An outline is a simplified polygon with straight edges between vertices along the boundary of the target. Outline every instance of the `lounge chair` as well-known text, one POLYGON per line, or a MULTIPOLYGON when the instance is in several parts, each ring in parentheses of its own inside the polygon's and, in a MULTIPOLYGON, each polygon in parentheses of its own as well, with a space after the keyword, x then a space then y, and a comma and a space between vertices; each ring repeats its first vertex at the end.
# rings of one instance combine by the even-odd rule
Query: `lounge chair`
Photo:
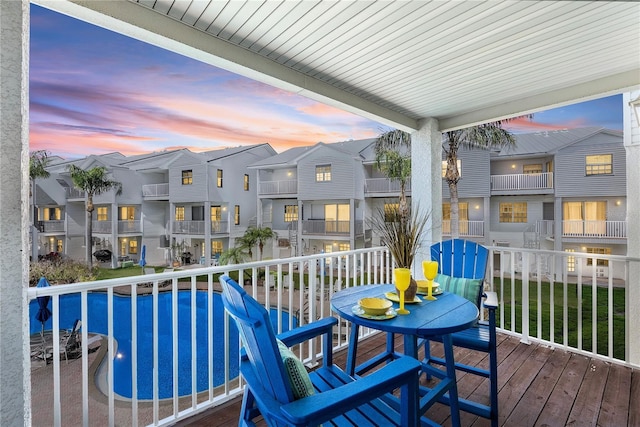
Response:
POLYGON ((281 427, 329 425, 354 426, 405 426, 410 427, 418 425, 418 375, 422 364, 410 357, 402 357, 364 378, 354 379, 332 363, 332 330, 338 319, 329 317, 275 336, 267 310, 228 276, 223 275, 219 278, 223 289, 223 301, 226 309, 234 320, 240 331, 244 347, 241 351, 241 372, 246 382, 239 426, 253 426, 255 418, 262 415, 268 425, 281 427), (315 337, 323 337, 323 364, 309 374, 300 360, 288 349, 315 337), (400 398, 389 393, 400 388, 400 398))
MULTIPOLYGON (((68 363, 70 356, 76 356, 81 348, 81 342, 79 333, 82 323, 79 319, 76 319, 72 329, 64 332, 60 337, 59 350, 60 354, 64 354, 65 360, 68 363)), ((50 342, 45 345, 44 354, 47 358, 53 354, 53 343, 50 342)))

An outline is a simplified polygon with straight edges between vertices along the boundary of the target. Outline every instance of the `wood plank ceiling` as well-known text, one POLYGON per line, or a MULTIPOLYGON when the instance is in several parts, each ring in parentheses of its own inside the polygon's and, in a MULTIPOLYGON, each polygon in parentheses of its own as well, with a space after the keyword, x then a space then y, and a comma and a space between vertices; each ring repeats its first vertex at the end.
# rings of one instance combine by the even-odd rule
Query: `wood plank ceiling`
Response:
MULTIPOLYGON (((444 130, 611 94, 640 86, 640 3, 612 1, 219 1, 197 0, 118 0, 111 2, 69 0, 73 7, 65 11, 87 21, 93 17, 77 11, 84 8, 115 18, 117 25, 110 21, 103 25, 167 48, 407 130, 417 127, 418 119, 436 117, 444 130), (123 30, 121 23, 146 31, 123 30), (182 24, 173 29, 173 21, 182 24)), ((54 8, 41 0, 42 6, 54 8)))

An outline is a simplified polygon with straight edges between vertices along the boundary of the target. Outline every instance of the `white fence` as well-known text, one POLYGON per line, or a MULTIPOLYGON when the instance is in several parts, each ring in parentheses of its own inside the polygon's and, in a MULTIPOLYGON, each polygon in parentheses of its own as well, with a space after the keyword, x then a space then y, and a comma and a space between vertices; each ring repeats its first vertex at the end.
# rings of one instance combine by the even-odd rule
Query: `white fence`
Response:
MULTIPOLYGON (((333 293, 347 287, 373 283, 388 283, 391 279, 391 261, 384 247, 326 254, 137 276, 101 281, 29 289, 28 295, 37 310, 36 297, 51 297, 53 317, 44 327, 52 332, 52 355, 51 378, 34 389, 32 396, 33 413, 50 417, 39 421, 49 425, 90 425, 98 423, 108 425, 169 425, 238 396, 244 387, 238 376, 237 367, 239 342, 234 327, 219 306, 217 276, 223 272, 242 279, 245 290, 271 310, 275 328, 279 332, 331 315, 330 300, 333 293), (67 365, 60 354, 60 331, 71 327, 74 319, 81 319, 81 357, 67 365), (102 337, 104 357, 99 368, 89 368, 89 341, 93 335, 102 337), (76 389, 64 386, 70 367, 79 365, 76 389), (70 418, 73 411, 63 410, 63 402, 70 402, 80 414, 77 419, 70 418), (125 381, 125 396, 118 392, 118 381, 125 381), (141 396, 143 389, 151 394, 141 396), (52 384, 51 390, 42 384, 52 384)), ((623 257, 497 247, 490 247, 489 269, 486 276, 486 285, 499 293, 499 326, 503 332, 518 335, 524 342, 535 340, 618 363, 628 363, 629 310, 638 310, 627 299, 630 284, 629 265, 640 260, 623 257)), ((310 341, 296 348, 306 364, 313 366, 322 355, 318 342, 310 341)), ((334 349, 348 346, 349 324, 341 321, 335 331, 334 349)), ((37 338, 41 327, 32 312, 30 332, 37 338)), ((364 338, 375 332, 365 328, 360 332, 364 338)))

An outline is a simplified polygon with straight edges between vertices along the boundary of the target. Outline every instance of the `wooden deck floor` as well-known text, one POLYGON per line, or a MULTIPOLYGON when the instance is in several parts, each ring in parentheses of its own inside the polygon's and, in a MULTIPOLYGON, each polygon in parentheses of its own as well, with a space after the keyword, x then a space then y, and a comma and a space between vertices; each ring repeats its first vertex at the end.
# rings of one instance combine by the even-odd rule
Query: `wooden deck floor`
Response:
MULTIPOLYGON (((573 353, 536 344, 527 345, 520 343, 518 339, 507 335, 500 335, 498 349, 499 361, 499 413, 501 426, 613 426, 640 426, 640 370, 612 364, 573 353)), ((179 425, 192 427, 205 426, 237 426, 241 401, 236 401, 187 420, 179 425)), ((460 397, 468 397, 488 403, 488 382, 472 375, 459 373, 458 382, 460 397)), ((360 344, 358 358, 364 360, 384 345, 384 336, 380 334, 360 344)), ((484 365, 488 363, 483 354, 462 349, 456 349, 456 359, 474 365, 484 365)), ((425 414, 431 419, 446 426, 450 424, 448 407, 437 404, 425 414)), ((462 426, 489 426, 489 421, 461 411, 462 426)), ((335 363, 344 368, 346 352, 341 352, 335 355, 335 363)))

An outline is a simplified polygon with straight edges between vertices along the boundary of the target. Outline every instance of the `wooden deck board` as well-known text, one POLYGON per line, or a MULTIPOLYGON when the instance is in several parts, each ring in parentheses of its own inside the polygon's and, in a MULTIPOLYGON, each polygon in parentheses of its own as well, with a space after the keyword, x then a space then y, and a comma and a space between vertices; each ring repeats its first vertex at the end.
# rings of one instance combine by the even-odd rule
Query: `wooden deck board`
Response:
POLYGON ((591 360, 584 376, 568 419, 567 424, 572 425, 596 425, 601 405, 595 406, 592 402, 597 401, 601 402, 604 394, 604 389, 609 371, 608 363, 598 360, 591 360))
POLYGON ((539 414, 548 400, 551 392, 557 383, 558 379, 570 357, 569 353, 562 351, 552 351, 547 361, 536 376, 525 392, 520 400, 515 406, 504 423, 508 425, 534 425, 537 419, 539 414))
MULTIPOLYGON (((623 426, 627 425, 629 415, 627 409, 629 409, 632 371, 630 368, 621 367, 619 370, 612 367, 608 376, 598 420, 598 425, 618 425, 623 426)), ((639 406, 640 402, 633 402, 639 406)))
MULTIPOLYGON (((617 427, 622 426, 640 426, 640 370, 609 363, 577 354, 536 344, 521 344, 517 338, 500 334, 498 342, 500 426, 533 426, 592 425, 617 427)), ((178 426, 188 427, 211 426, 226 427, 237 426, 241 401, 237 399, 227 405, 209 410, 199 416, 182 421, 178 426)), ((460 373, 458 377, 460 396, 483 397, 488 402, 488 381, 468 374, 460 373)), ((358 349, 358 359, 364 360, 378 353, 385 344, 385 334, 379 334, 360 343, 358 349)), ((427 416, 445 426, 450 426, 449 407, 437 404, 427 412, 427 416)), ((456 349, 456 357, 472 365, 487 363, 485 354, 456 349)), ((462 427, 490 426, 487 420, 462 412, 461 417, 462 427)), ((346 350, 334 355, 334 362, 340 366, 345 366, 346 350)), ((396 338, 395 347, 401 350, 403 341, 396 338)), ((437 355, 441 353, 440 346, 434 346, 432 352, 437 355)))

